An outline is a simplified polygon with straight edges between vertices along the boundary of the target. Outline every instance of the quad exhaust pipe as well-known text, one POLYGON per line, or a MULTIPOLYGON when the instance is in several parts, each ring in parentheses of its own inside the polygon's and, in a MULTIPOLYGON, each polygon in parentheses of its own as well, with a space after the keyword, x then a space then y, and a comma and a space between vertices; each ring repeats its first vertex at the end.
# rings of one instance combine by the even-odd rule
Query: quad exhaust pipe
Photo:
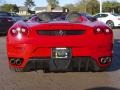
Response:
POLYGON ((10 59, 10 62, 11 64, 15 64, 15 60, 14 59, 10 59))
POLYGON ((112 61, 111 57, 104 57, 100 58, 100 63, 103 64, 107 64, 112 62, 112 61))
POLYGON ((11 58, 10 61, 11 64, 17 65, 21 65, 23 60, 19 58, 15 59, 17 58, 11 58))
POLYGON ((23 62, 19 59, 16 59, 15 62, 16 65, 21 65, 22 63, 23 62))

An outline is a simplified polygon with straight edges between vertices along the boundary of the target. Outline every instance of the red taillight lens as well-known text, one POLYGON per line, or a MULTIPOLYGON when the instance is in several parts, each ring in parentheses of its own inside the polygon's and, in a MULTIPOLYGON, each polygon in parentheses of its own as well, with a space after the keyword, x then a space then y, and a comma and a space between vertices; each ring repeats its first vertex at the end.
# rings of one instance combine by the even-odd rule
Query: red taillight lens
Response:
POLYGON ((14 37, 15 36, 19 33, 18 32, 17 30, 13 28, 12 30, 11 28, 11 33, 14 37))
POLYGON ((15 36, 19 34, 24 35, 28 35, 28 29, 25 27, 19 27, 11 29, 11 33, 14 37, 15 36))
POLYGON ((94 29, 94 31, 95 34, 108 34, 112 33, 112 30, 108 28, 104 27, 106 28, 98 28, 100 27, 94 29))
POLYGON ((99 34, 103 32, 104 31, 100 28, 95 28, 94 32, 97 34, 99 34))
POLYGON ((23 27, 22 29, 21 27, 21 32, 23 35, 27 35, 28 33, 28 29, 23 27))
POLYGON ((107 28, 105 30, 104 28, 104 33, 107 34, 112 33, 112 30, 107 28))

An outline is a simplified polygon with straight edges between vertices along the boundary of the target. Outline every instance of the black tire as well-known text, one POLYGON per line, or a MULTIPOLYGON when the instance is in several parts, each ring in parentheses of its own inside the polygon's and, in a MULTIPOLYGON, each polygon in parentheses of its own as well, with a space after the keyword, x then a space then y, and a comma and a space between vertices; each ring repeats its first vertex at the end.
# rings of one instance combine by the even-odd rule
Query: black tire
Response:
POLYGON ((105 23, 111 28, 114 28, 114 22, 110 20, 105 23))

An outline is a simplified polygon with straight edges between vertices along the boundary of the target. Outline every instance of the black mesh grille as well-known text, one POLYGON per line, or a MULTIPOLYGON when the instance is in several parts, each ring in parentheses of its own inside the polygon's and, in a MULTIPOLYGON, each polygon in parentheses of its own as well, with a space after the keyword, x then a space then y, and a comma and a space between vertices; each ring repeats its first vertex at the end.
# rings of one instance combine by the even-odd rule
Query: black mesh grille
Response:
POLYGON ((39 35, 43 35, 54 36, 58 36, 71 35, 81 35, 85 33, 85 30, 39 30, 37 31, 39 35))

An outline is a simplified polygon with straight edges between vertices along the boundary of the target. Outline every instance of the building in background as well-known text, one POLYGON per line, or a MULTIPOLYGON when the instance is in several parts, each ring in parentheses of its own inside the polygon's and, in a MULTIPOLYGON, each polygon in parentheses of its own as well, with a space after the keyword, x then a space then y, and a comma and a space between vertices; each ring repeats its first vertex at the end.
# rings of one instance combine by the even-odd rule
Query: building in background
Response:
MULTIPOLYGON (((34 10, 35 13, 46 12, 67 12, 70 11, 66 8, 62 7, 59 6, 53 9, 48 5, 47 7, 35 7, 34 10)), ((19 12, 16 14, 23 15, 30 15, 30 13, 28 13, 28 8, 24 6, 19 6, 19 12)))
POLYGON ((62 7, 59 6, 53 9, 52 10, 51 6, 48 5, 47 7, 35 7, 34 11, 36 12, 34 13, 45 12, 67 12, 70 11, 66 8, 62 7))
POLYGON ((34 8, 35 12, 35 13, 44 12, 48 11, 47 10, 47 7, 36 7, 34 8))
POLYGON ((24 6, 19 6, 19 12, 16 14, 23 15, 29 15, 28 10, 28 8, 24 6))

